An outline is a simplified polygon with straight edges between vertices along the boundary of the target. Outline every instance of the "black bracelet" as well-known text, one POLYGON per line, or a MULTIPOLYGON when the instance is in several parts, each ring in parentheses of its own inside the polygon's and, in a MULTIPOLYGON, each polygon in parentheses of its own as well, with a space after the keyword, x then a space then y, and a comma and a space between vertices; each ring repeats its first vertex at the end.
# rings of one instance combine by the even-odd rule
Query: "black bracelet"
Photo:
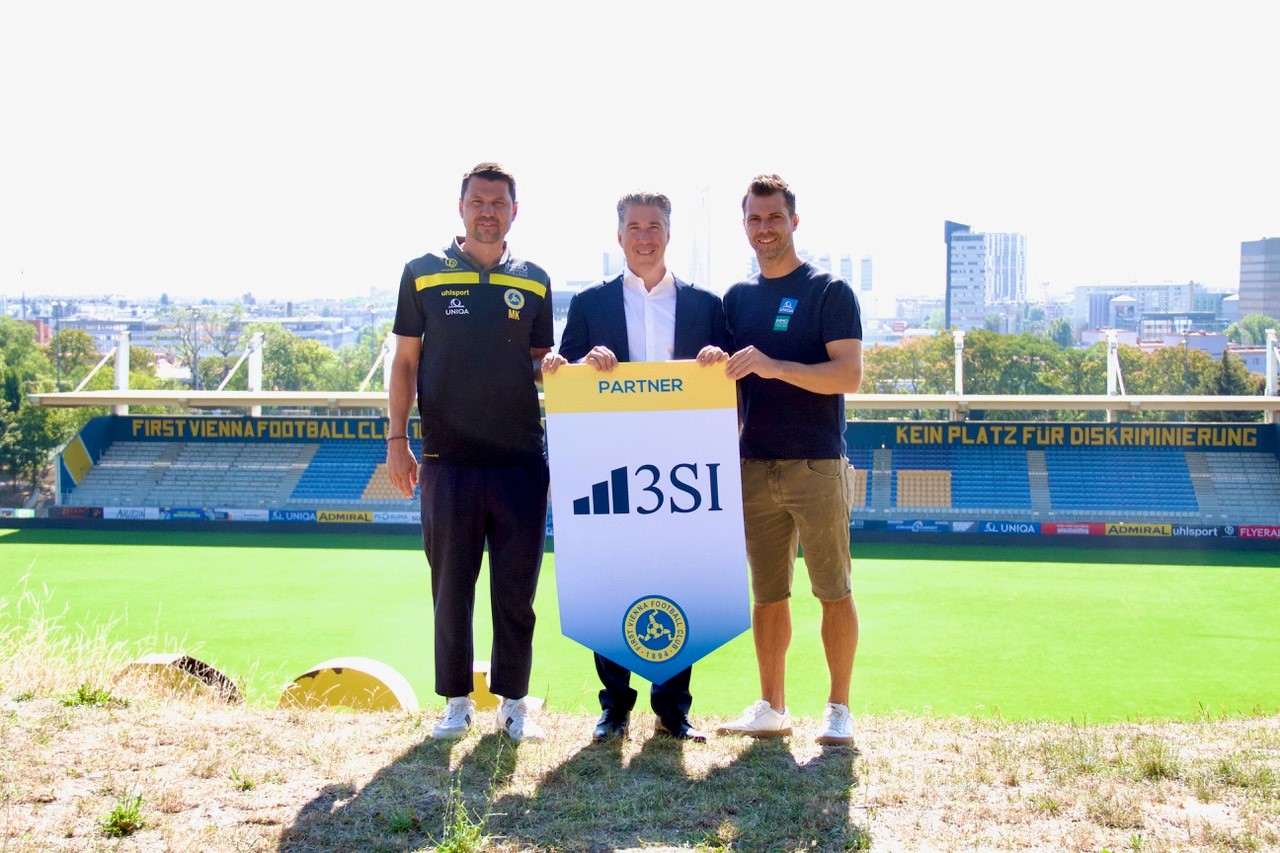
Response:
POLYGON ((406 439, 410 438, 406 435, 399 435, 395 436, 391 436, 386 439, 388 441, 402 439, 406 439))

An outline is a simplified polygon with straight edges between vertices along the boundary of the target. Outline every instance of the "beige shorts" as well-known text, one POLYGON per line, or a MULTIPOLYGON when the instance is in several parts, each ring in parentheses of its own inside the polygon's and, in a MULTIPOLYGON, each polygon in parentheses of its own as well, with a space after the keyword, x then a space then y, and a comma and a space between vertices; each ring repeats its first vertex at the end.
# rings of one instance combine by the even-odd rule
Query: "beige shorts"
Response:
POLYGON ((802 547, 813 593, 821 601, 837 601, 851 594, 851 570, 849 525, 853 487, 853 469, 844 458, 803 460, 742 460, 742 483, 746 544, 755 605, 766 605, 790 598, 797 546, 802 547))

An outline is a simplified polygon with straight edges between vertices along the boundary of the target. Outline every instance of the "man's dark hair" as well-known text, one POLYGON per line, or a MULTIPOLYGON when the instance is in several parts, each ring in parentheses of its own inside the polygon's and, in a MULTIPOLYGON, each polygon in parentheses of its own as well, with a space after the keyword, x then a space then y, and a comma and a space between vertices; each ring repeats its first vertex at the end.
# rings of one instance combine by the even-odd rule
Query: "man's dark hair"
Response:
POLYGON ((461 187, 460 198, 465 196, 469 180, 473 177, 494 181, 501 180, 507 184, 512 201, 516 202, 516 184, 514 176, 503 166, 495 162, 482 162, 463 175, 461 187))
POLYGON ((796 212, 796 198, 786 181, 776 174, 761 174, 753 178, 742 200, 742 208, 745 215, 748 198, 752 195, 761 196, 769 196, 781 193, 784 197, 790 215, 795 216, 796 212))
POLYGON ((663 220, 668 232, 670 228, 670 218, 672 207, 670 200, 666 195, 660 193, 644 192, 634 192, 622 196, 617 203, 618 224, 620 229, 623 224, 627 208, 632 205, 649 206, 657 207, 663 215, 663 220))

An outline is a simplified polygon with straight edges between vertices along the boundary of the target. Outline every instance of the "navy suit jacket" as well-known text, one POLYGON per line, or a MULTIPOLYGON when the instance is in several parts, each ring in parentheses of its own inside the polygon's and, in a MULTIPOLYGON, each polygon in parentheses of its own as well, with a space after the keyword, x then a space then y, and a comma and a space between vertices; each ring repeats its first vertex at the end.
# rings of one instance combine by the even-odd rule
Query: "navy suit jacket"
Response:
MULTIPOLYGON (((589 287, 573 296, 570 303, 567 321, 558 353, 571 362, 577 362, 595 346, 602 345, 611 350, 621 362, 629 362, 630 358, 623 294, 623 275, 589 287)), ((729 352, 729 338, 722 301, 715 294, 675 278, 676 296, 674 355, 675 359, 692 359, 705 345, 714 345, 729 352)))

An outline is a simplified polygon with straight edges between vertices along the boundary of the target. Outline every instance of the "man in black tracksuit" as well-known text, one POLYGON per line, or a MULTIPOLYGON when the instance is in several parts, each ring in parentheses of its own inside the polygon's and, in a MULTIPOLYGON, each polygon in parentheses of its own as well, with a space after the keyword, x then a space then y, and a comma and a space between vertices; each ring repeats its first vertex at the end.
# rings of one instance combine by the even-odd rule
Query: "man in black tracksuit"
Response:
POLYGON ((463 177, 459 211, 467 231, 444 250, 410 261, 404 269, 393 331, 397 337, 389 391, 388 474, 394 485, 409 498, 420 481, 424 549, 431 568, 434 614, 436 691, 447 699, 444 717, 432 730, 435 738, 463 737, 474 723, 472 615, 477 578, 488 543, 493 631, 491 690, 503 699, 498 712, 498 727, 516 741, 543 737, 526 701, 532 658, 533 604, 545 539, 547 473, 535 376, 538 362, 553 344, 552 309, 548 275, 536 265, 510 257, 504 239, 517 213, 515 179, 497 163, 481 163, 463 177), (407 426, 415 395, 422 423, 422 467, 410 448, 407 426))

